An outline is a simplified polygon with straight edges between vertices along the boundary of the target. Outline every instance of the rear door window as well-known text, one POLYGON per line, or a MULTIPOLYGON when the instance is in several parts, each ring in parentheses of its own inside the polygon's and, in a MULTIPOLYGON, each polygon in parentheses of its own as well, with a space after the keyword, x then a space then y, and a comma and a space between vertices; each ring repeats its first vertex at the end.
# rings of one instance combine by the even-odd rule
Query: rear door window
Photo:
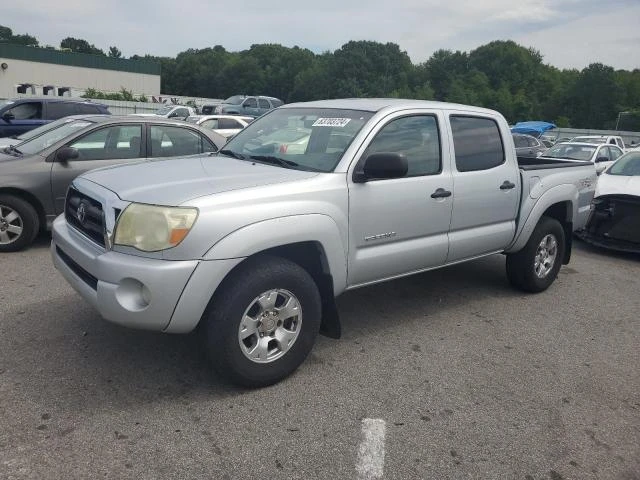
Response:
POLYGON ((494 120, 489 118, 452 115, 450 119, 454 144, 456 167, 459 172, 466 172, 491 169, 505 163, 505 154, 502 140, 498 126, 494 120))
POLYGON ((230 119, 222 118, 223 119, 219 119, 218 125, 219 124, 218 128, 223 129, 241 129, 242 125, 234 119, 230 119))
POLYGON ((271 107, 271 106, 268 100, 264 99, 258 99, 259 105, 260 108, 265 109, 270 109, 271 107))
POLYGON ((164 125, 152 125, 150 128, 151 142, 151 150, 150 157, 162 157, 185 156, 217 151, 210 141, 202 136, 199 132, 190 129, 164 125))
POLYGON ((77 104, 70 102, 49 102, 47 105, 47 118, 51 120, 55 120, 78 113, 77 108, 77 104))
POLYGON ((81 104, 76 104, 76 106, 78 114, 97 114, 101 113, 101 111, 98 106, 92 105, 83 104, 79 103, 81 104))

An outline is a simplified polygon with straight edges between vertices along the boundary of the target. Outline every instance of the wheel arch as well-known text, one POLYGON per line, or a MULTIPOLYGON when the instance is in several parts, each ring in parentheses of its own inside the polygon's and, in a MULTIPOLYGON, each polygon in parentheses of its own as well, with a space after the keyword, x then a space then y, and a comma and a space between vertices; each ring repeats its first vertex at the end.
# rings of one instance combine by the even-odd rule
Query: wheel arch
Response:
POLYGON ((521 250, 526 244, 533 231, 540 220, 544 216, 556 219, 561 224, 565 234, 565 252, 563 258, 563 264, 569 263, 571 253, 573 225, 574 219, 577 214, 576 210, 578 203, 578 193, 574 185, 564 184, 550 189, 538 199, 531 209, 529 214, 523 222, 523 226, 519 230, 512 245, 505 250, 505 253, 513 253, 521 250))
POLYGON ((244 268, 247 264, 263 256, 277 257, 286 259, 300 266, 312 277, 318 288, 322 304, 322 316, 320 333, 331 338, 341 338, 341 327, 334 294, 334 284, 325 249, 319 241, 301 241, 277 246, 265 249, 255 253, 244 259, 231 270, 212 294, 210 303, 215 302, 217 294, 223 290, 230 277, 239 269, 244 268))

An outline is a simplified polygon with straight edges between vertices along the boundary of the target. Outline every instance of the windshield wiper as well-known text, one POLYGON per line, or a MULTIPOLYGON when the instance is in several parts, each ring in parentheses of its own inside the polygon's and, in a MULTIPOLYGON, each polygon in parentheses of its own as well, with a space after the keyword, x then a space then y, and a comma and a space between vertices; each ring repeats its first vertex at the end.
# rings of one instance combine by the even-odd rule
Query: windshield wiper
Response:
POLYGON ((288 168, 292 168, 301 167, 298 163, 280 158, 275 156, 259 155, 252 155, 248 158, 259 161, 288 168))
POLYGON ((245 156, 243 155, 228 149, 223 149, 218 152, 218 153, 229 156, 236 159, 244 160, 245 156))
POLYGON ((4 152, 9 154, 13 154, 14 153, 19 155, 23 155, 23 153, 13 145, 10 145, 4 149, 4 152))

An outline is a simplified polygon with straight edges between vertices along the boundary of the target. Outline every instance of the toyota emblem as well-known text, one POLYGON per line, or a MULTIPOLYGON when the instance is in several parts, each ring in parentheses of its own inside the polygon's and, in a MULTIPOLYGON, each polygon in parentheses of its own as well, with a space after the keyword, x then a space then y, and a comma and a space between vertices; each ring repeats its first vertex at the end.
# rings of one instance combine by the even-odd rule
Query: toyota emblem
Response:
POLYGON ((80 203, 76 213, 76 216, 78 220, 83 225, 86 217, 86 210, 85 203, 80 203))

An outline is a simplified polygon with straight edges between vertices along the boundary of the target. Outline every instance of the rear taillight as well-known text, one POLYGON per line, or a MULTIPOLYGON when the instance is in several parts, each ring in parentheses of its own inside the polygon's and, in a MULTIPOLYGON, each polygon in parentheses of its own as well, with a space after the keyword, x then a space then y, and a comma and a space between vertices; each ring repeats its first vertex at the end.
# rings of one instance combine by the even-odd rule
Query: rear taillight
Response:
POLYGON ((285 144, 281 144, 279 150, 280 153, 284 153, 286 154, 288 147, 289 146, 285 144))

